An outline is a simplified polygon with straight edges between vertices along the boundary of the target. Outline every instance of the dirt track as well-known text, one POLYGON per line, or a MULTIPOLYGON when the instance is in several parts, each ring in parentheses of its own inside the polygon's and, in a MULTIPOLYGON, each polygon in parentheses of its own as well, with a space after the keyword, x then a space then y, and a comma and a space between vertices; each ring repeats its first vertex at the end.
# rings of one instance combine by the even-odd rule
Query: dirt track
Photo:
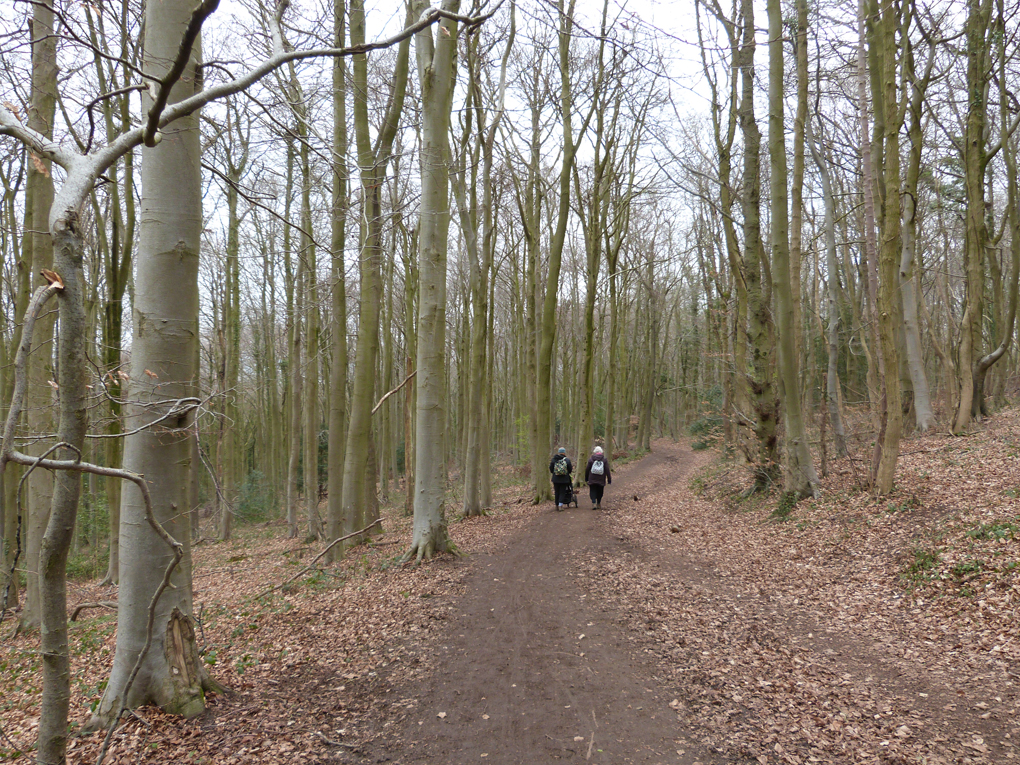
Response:
POLYGON ((636 656, 618 632, 619 617, 587 595, 567 561, 578 552, 611 554, 621 543, 607 533, 603 515, 633 496, 618 497, 642 483, 640 478, 667 458, 655 455, 618 471, 600 513, 591 510, 587 495, 582 491, 578 508, 556 513, 551 505, 538 511, 533 521, 500 554, 478 557, 436 662, 442 669, 435 683, 421 690, 417 712, 408 717, 387 755, 398 763, 537 763, 571 759, 596 763, 708 763, 714 760, 685 744, 669 704, 673 698, 656 677, 653 664, 636 656))
POLYGON ((862 619, 848 632, 780 582, 736 580, 724 571, 730 563, 684 547, 668 530, 669 519, 648 520, 643 505, 685 483, 703 461, 682 447, 662 445, 656 453, 616 472, 601 513, 592 510, 583 491, 579 508, 560 513, 546 505, 499 551, 464 562, 472 568, 431 664, 437 668, 429 680, 413 686, 396 684, 387 697, 414 701, 383 724, 378 737, 358 754, 335 753, 341 761, 445 764, 558 762, 694 764, 756 762, 997 763, 1020 758, 1016 727, 1007 710, 1017 702, 1017 686, 927 667, 909 641, 881 643, 887 636, 862 619), (633 569, 651 593, 642 605, 631 593, 613 590, 617 581, 604 569, 633 569), (620 530, 625 515, 660 527, 637 539, 620 530), (663 607, 656 591, 671 590, 663 607))
MULTIPOLYGON (((616 470, 602 512, 593 512, 583 494, 579 510, 529 506, 515 489, 505 489, 494 514, 453 524, 451 533, 468 557, 443 556, 420 568, 396 563, 410 536, 410 519, 392 516, 386 538, 266 601, 259 594, 289 578, 311 548, 264 527, 228 544, 199 548, 196 578, 208 662, 231 693, 209 698, 207 713, 189 722, 150 707, 130 717, 117 733, 108 763, 403 764, 497 763, 507 765, 557 762, 788 765, 996 765, 1020 761, 1020 581, 1013 575, 1019 539, 975 539, 971 532, 992 522, 1009 529, 1020 502, 999 507, 1004 487, 1014 487, 1020 419, 988 437, 980 450, 935 436, 915 445, 916 463, 905 467, 898 496, 879 499, 831 480, 822 501, 803 501, 784 523, 769 518, 773 505, 729 501, 747 477, 737 469, 720 470, 713 454, 659 441, 652 456, 616 470), (947 557, 940 578, 914 588, 903 574, 915 551, 938 537, 947 557), (955 565, 979 556, 990 563, 981 579, 954 580, 955 565), (952 470, 940 472, 932 454, 951 456, 952 470)), ((38 719, 31 686, 38 647, 36 636, 24 635, 0 646, 6 684, 0 696, 0 746, 11 752, 33 738, 38 719)), ((97 701, 113 655, 114 625, 109 616, 94 611, 72 628, 75 667, 73 719, 81 720, 97 701)), ((95 762, 102 734, 72 738, 69 762, 95 762)), ((76 586, 75 603, 106 599, 110 590, 91 583, 76 586)), ((852 463, 835 472, 852 480, 852 463)))

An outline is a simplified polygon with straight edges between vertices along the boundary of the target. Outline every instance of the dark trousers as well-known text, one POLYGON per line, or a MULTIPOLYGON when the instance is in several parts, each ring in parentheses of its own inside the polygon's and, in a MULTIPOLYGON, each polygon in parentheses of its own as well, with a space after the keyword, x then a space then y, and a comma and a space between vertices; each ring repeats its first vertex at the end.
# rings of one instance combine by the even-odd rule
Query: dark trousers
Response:
POLYGON ((555 500, 557 505, 570 503, 572 496, 572 489, 570 483, 553 483, 554 488, 555 500))
POLYGON ((599 484, 589 484, 591 502, 594 505, 600 503, 601 499, 602 499, 605 487, 599 484))

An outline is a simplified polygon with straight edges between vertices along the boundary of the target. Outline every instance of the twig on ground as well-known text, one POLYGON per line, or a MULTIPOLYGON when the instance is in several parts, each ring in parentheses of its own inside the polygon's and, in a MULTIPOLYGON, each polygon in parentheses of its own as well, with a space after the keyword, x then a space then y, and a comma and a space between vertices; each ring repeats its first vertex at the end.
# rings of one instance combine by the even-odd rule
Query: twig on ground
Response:
POLYGON ((327 737, 320 732, 316 732, 315 735, 328 745, 333 746, 347 748, 354 750, 358 748, 357 745, 334 740, 327 737))
POLYGON ((375 526, 381 523, 382 519, 380 518, 362 529, 341 537, 333 541, 312 560, 310 564, 300 571, 284 582, 274 587, 248 599, 248 602, 262 598, 286 586, 313 568, 318 561, 336 545, 341 542, 356 536, 363 534, 375 526))
POLYGON ((23 748, 17 745, 5 732, 1 726, 0 729, 0 737, 7 742, 15 754, 15 760, 25 755, 23 748))
POLYGON ((118 606, 117 601, 100 601, 96 602, 79 604, 74 610, 70 618, 70 621, 76 621, 82 610, 97 608, 103 608, 111 610, 116 610, 118 606))

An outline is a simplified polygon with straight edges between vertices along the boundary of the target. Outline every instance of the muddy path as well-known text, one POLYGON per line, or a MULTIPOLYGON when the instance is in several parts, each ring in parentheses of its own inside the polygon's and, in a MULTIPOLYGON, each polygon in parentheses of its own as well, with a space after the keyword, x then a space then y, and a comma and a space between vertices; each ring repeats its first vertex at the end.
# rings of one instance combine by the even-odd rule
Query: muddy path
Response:
MULTIPOLYGON (((601 512, 593 511, 583 491, 578 509, 537 508, 532 519, 501 549, 457 564, 470 567, 463 595, 454 603, 445 631, 426 662, 435 668, 425 681, 407 684, 392 676, 376 689, 381 695, 377 737, 355 751, 335 750, 335 761, 413 763, 533 763, 556 762, 696 764, 743 762, 997 763, 1020 759, 1016 685, 999 675, 961 672, 929 659, 909 635, 898 641, 885 623, 877 631, 863 619, 837 624, 794 586, 728 574, 728 562, 680 542, 662 508, 677 508, 674 493, 704 461, 680 446, 661 444, 653 455, 616 471, 601 512), (647 524, 637 535, 627 518, 647 524)), ((936 641, 929 641, 928 651, 944 650, 936 641)))

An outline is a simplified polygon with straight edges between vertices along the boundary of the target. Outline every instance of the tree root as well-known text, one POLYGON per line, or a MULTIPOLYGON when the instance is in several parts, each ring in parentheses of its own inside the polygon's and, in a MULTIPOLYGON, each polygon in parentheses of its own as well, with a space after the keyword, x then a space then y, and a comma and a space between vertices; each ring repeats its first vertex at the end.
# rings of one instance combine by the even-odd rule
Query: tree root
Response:
POLYGON ((413 561, 416 566, 425 561, 430 561, 436 553, 447 553, 457 557, 465 557, 465 555, 450 538, 446 537, 438 546, 434 539, 430 538, 417 545, 413 544, 401 558, 400 563, 404 565, 413 561))

